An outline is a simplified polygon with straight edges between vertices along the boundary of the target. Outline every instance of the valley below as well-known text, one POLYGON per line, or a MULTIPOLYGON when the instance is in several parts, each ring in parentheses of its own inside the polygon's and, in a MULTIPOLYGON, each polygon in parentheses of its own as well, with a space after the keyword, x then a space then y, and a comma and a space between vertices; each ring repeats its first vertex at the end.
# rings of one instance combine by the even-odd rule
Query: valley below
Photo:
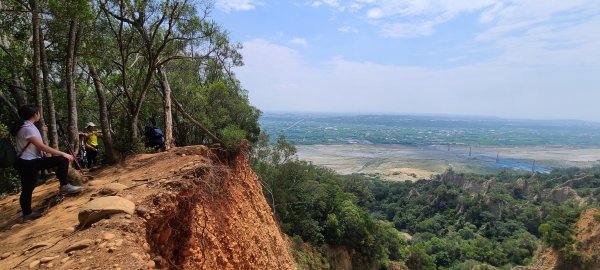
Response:
POLYGON ((496 147, 492 146, 480 147, 472 147, 469 157, 469 146, 455 146, 437 145, 416 147, 412 146, 388 144, 338 144, 322 145, 297 145, 299 158, 332 169, 341 174, 362 174, 392 181, 412 181, 429 178, 433 175, 442 173, 450 168, 458 172, 492 174, 505 170, 510 170, 523 173, 534 171, 541 173, 548 173, 554 168, 581 167, 589 167, 600 164, 600 148, 554 147, 496 147))

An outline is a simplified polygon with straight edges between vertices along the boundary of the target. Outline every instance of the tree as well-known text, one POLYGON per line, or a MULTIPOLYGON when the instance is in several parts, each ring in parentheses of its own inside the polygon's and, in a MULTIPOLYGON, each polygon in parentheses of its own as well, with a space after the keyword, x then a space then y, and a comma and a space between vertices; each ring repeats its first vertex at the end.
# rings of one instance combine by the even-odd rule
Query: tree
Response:
POLYGON ((111 164, 115 164, 118 160, 118 154, 115 148, 113 143, 112 132, 109 121, 107 104, 106 102, 104 86, 98 74, 94 65, 89 63, 89 68, 91 76, 93 80, 97 95, 100 115, 100 122, 102 130, 103 135, 102 137, 104 142, 105 148, 105 159, 106 163, 111 164))
POLYGON ((169 61, 180 57, 179 50, 172 49, 171 46, 179 48, 187 41, 200 40, 202 36, 195 36, 203 34, 198 27, 202 19, 198 17, 194 6, 188 0, 162 2, 156 1, 148 1, 132 3, 128 1, 105 1, 98 1, 108 20, 117 19, 119 27, 111 26, 113 33, 118 41, 121 60, 118 64, 121 70, 122 84, 122 89, 127 99, 130 118, 130 139, 133 143, 138 137, 138 125, 140 112, 144 101, 153 80, 156 70, 169 61), (131 41, 135 38, 129 30, 137 31, 137 38, 143 46, 134 49, 140 51, 144 59, 144 67, 137 77, 142 80, 135 80, 132 85, 126 75, 131 49, 131 41))
POLYGON ((168 81, 167 75, 164 65, 157 68, 158 77, 161 85, 163 100, 164 117, 165 129, 165 147, 167 150, 174 146, 173 135, 173 127, 172 108, 171 93, 172 93, 170 85, 168 81))

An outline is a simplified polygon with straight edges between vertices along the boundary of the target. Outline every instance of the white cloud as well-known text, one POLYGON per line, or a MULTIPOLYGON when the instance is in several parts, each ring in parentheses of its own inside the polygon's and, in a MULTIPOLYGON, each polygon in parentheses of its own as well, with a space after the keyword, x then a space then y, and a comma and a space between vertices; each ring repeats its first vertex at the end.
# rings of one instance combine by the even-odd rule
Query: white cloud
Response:
MULTIPOLYGON (((403 38, 425 36, 434 33, 436 26, 443 24, 462 14, 473 14, 479 16, 479 22, 490 28, 482 32, 478 40, 492 39, 516 31, 522 31, 541 23, 555 23, 552 19, 566 13, 571 13, 576 15, 565 19, 569 21, 576 21, 584 15, 588 17, 600 14, 600 1, 594 0, 530 0, 526 1, 520 0, 350 0, 348 1, 315 1, 318 7, 329 7, 339 12, 361 12, 364 19, 376 27, 383 36, 403 38), (412 31, 425 30, 421 33, 411 32, 412 31)), ((559 24, 561 20, 556 20, 559 24)))
MULTIPOLYGON (((420 113, 438 113, 536 118, 570 118, 600 121, 600 108, 596 104, 600 97, 600 92, 597 88, 600 83, 600 65, 592 60, 600 59, 599 42, 581 48, 570 48, 557 51, 551 49, 537 48, 536 54, 530 55, 532 49, 528 45, 519 50, 514 50, 491 61, 441 69, 393 65, 385 65, 369 62, 349 61, 339 57, 320 63, 309 63, 297 51, 287 47, 273 44, 263 40, 252 40, 245 43, 242 51, 246 65, 235 71, 244 88, 248 89, 251 102, 263 110, 302 111, 420 113)), ((566 38, 578 36, 590 30, 593 25, 562 30, 560 34, 566 38)), ((551 31, 540 30, 539 39, 551 31)))
POLYGON ((216 3, 216 7, 226 12, 237 11, 244 11, 251 10, 255 9, 257 5, 261 5, 261 3, 254 0, 217 0, 216 3))
POLYGON ((314 7, 318 7, 322 5, 324 5, 332 7, 339 7, 340 5, 339 1, 337 0, 322 0, 318 1, 314 1, 310 4, 314 7))
POLYGON ((381 32, 384 36, 391 37, 411 37, 426 36, 430 35, 434 33, 433 22, 428 21, 423 23, 402 23, 386 24, 382 25, 381 32))
POLYGON ((368 10, 366 14, 367 18, 372 19, 379 19, 383 17, 384 17, 384 13, 382 9, 378 8, 373 8, 369 10, 368 10))
POLYGON ((348 26, 344 26, 339 28, 338 27, 338 31, 346 33, 358 33, 358 29, 354 28, 356 27, 348 26))
POLYGON ((307 46, 308 44, 308 43, 305 39, 301 38, 294 38, 289 41, 292 44, 304 46, 307 46))

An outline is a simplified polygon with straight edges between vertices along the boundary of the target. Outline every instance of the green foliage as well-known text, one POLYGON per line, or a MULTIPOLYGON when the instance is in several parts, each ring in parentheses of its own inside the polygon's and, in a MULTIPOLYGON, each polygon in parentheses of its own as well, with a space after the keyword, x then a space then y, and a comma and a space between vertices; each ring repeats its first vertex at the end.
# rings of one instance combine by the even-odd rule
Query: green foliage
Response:
POLYGON ((560 249, 573 244, 575 241, 574 236, 575 232, 575 228, 574 224, 579 216, 580 212, 580 209, 571 205, 567 204, 549 208, 549 213, 546 218, 546 222, 540 225, 539 230, 541 232, 543 241, 549 245, 557 249, 560 249))
POLYGON ((240 143, 243 139, 247 137, 247 132, 234 125, 228 125, 228 126, 218 131, 221 139, 226 145, 228 149, 237 150, 239 147, 240 143))
MULTIPOLYGON (((4 195, 20 191, 20 183, 16 171, 12 168, 0 168, 0 198, 4 195)), ((0 124, 0 138, 9 138, 9 130, 7 126, 1 123, 0 124)))
POLYGON ((362 256, 354 258, 356 265, 375 265, 386 266, 390 260, 399 260, 404 258, 406 243, 397 230, 387 223, 376 220, 363 208, 356 204, 354 195, 343 191, 340 186, 343 180, 331 170, 315 166, 304 161, 300 161, 295 158, 295 147, 287 142, 283 136, 279 137, 275 145, 269 145, 268 136, 263 135, 253 149, 251 159, 253 168, 263 183, 266 199, 273 208, 279 222, 285 233, 299 236, 303 240, 317 245, 326 244, 337 246, 344 246, 357 252, 362 256))
POLYGON ((0 122, 0 139, 5 138, 6 138, 10 137, 9 128, 7 126, 0 122))
POLYGON ((465 266, 463 262, 473 262, 481 267, 510 268, 517 265, 525 265, 529 263, 540 242, 539 236, 560 246, 572 242, 573 228, 580 209, 568 201, 562 204, 540 201, 539 194, 550 194, 553 187, 569 182, 577 192, 583 188, 595 190, 600 189, 600 185, 588 180, 579 182, 570 180, 574 178, 580 179, 584 175, 593 175, 597 169, 593 168, 588 170, 579 170, 570 177, 563 177, 558 181, 562 174, 557 172, 549 175, 518 175, 507 171, 497 175, 480 175, 462 174, 450 171, 429 181, 405 182, 388 182, 356 176, 345 177, 341 184, 344 191, 352 193, 356 202, 369 209, 373 216, 389 220, 397 230, 409 233, 413 236, 412 242, 431 258, 438 269, 460 269, 465 266), (549 180, 553 182, 550 188, 546 187, 549 180))
POLYGON ((406 262, 406 266, 411 270, 436 270, 436 266, 433 258, 427 254, 424 250, 417 245, 414 245, 409 250, 409 256, 406 262))
POLYGON ((593 266, 593 261, 589 258, 583 254, 579 252, 573 250, 571 246, 560 250, 559 256, 560 257, 555 268, 557 270, 569 270, 576 269, 587 270, 591 270, 592 264, 593 266))

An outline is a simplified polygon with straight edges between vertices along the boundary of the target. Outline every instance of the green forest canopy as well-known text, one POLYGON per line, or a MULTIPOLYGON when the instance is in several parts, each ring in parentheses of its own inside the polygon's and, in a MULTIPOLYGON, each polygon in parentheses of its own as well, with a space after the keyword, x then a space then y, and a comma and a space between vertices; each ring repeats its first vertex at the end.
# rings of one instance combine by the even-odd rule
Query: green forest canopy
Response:
POLYGON ((244 64, 238 51, 242 45, 229 40, 227 32, 210 18, 211 2, 182 0, 168 1, 107 1, 8 0, 2 2, 0 17, 0 96, 1 110, 0 123, 9 127, 17 118, 16 109, 23 104, 35 104, 42 109, 43 118, 40 124, 48 127, 42 136, 51 146, 58 147, 57 128, 63 126, 72 147, 78 148, 78 131, 84 129, 83 124, 92 121, 100 124, 108 139, 104 138, 107 162, 114 162, 114 155, 137 149, 141 130, 149 123, 148 118, 154 118, 165 131, 167 146, 219 142, 232 146, 243 137, 255 141, 259 131, 257 120, 261 111, 249 104, 247 95, 230 68, 244 64))

